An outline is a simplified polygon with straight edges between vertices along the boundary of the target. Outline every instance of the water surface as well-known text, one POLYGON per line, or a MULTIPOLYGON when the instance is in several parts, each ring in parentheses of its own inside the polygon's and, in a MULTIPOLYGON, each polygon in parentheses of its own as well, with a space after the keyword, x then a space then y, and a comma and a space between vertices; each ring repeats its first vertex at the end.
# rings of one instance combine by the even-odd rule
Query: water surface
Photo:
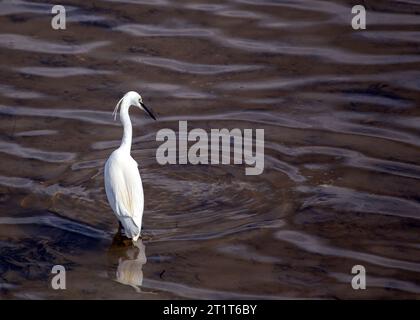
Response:
POLYGON ((353 30, 350 25, 352 1, 260 1, 256 0, 194 1, 64 1, 68 16, 67 29, 58 31, 51 29, 51 4, 39 1, 0 1, 0 226, 0 297, 4 299, 64 299, 271 298, 420 298, 420 36, 420 3, 416 1, 364 1, 368 13, 367 30, 353 30), (131 110, 134 133, 132 156, 139 162, 145 191, 144 240, 136 246, 122 247, 113 240, 118 226, 107 203, 103 185, 103 164, 119 143, 123 129, 110 115, 117 101, 128 90, 138 90, 159 117, 155 123, 137 110, 131 110), (155 159, 157 130, 164 128, 178 129, 178 120, 188 120, 189 128, 265 129, 265 170, 260 176, 245 176, 245 165, 159 165, 155 159), (350 286, 352 266, 359 264, 366 267, 368 290, 356 291, 350 286), (51 268, 58 263, 67 269, 67 290, 51 290, 51 268))

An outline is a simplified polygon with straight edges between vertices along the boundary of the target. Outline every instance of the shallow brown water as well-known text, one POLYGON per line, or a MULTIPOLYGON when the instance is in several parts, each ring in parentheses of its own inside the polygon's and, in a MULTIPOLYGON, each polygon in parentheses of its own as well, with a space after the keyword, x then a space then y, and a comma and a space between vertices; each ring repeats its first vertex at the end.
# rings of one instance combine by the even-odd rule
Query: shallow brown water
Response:
POLYGON ((118 1, 62 1, 68 12, 67 30, 57 32, 50 27, 50 5, 44 2, 0 1, 0 162, 0 298, 47 298, 138 299, 179 298, 420 298, 420 120, 420 3, 416 1, 364 1, 368 13, 367 30, 357 32, 350 27, 352 1, 262 1, 254 0, 210 1, 118 1), (123 128, 110 116, 117 100, 128 90, 140 90, 146 103, 154 108, 160 121, 153 122, 136 110, 131 111, 134 129, 133 156, 140 164, 146 198, 142 246, 125 248, 111 244, 118 225, 107 204, 103 184, 103 163, 119 143, 123 128), (265 171, 260 176, 244 176, 244 165, 159 165, 155 160, 156 132, 162 128, 178 128, 178 120, 188 120, 189 128, 248 128, 265 130, 265 171), (67 289, 59 292, 50 288, 51 267, 59 263, 67 268, 67 289), (368 290, 352 290, 350 270, 356 263, 366 266, 368 290))

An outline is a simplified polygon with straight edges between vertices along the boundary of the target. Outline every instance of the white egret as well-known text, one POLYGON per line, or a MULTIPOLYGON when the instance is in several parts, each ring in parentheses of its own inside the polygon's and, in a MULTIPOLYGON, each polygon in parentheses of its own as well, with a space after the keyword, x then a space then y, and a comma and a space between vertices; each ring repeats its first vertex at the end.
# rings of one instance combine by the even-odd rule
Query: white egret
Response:
POLYGON ((120 110, 120 119, 123 126, 123 136, 120 147, 112 152, 105 165, 104 177, 105 183, 105 188, 108 201, 114 213, 117 217, 124 230, 125 236, 135 241, 140 237, 141 232, 144 203, 144 199, 142 183, 137 162, 131 157, 132 133, 132 126, 129 114, 129 109, 131 105, 136 106, 150 115, 155 121, 156 119, 152 112, 145 106, 140 95, 136 92, 130 91, 123 96, 119 101, 116 106, 113 113, 115 121, 119 108, 120 110))

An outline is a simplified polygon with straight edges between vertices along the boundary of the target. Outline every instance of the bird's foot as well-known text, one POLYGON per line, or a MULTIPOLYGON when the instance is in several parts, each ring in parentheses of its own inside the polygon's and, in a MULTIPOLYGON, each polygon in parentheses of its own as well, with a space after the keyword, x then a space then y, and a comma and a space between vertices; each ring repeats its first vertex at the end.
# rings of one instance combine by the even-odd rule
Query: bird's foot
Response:
POLYGON ((133 243, 132 239, 129 238, 124 235, 123 230, 120 224, 120 227, 114 237, 112 241, 112 245, 119 246, 127 247, 133 245, 133 243))

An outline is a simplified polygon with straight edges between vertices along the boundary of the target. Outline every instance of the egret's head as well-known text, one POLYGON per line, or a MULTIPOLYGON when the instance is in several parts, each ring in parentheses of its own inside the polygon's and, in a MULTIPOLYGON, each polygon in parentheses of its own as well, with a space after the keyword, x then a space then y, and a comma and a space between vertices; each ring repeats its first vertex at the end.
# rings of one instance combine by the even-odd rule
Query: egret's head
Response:
POLYGON ((156 120, 156 118, 151 109, 147 108, 145 104, 144 105, 143 100, 140 94, 134 91, 128 91, 123 97, 117 104, 114 110, 114 119, 116 119, 116 115, 120 106, 124 102, 128 107, 132 105, 135 106, 139 107, 140 109, 144 111, 155 120, 156 120))

